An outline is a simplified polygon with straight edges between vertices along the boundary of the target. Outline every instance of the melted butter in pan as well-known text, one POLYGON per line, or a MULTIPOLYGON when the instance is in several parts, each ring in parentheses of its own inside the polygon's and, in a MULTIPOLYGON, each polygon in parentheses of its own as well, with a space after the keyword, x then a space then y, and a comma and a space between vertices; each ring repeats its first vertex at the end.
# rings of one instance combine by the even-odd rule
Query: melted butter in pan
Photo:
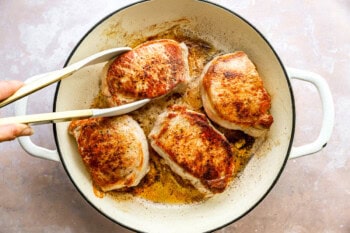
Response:
MULTIPOLYGON (((142 108, 130 114, 140 125, 144 131, 146 136, 150 133, 156 119, 167 107, 176 104, 180 104, 185 105, 196 111, 203 112, 199 84, 199 78, 204 66, 208 62, 216 55, 222 53, 208 43, 195 37, 186 35, 182 32, 180 27, 174 26, 168 30, 154 36, 138 40, 134 42, 133 47, 147 40, 162 39, 173 39, 179 42, 184 42, 187 46, 189 50, 189 64, 191 81, 185 90, 181 92, 173 93, 164 97, 154 100, 149 104, 142 108)), ((157 203, 176 204, 182 204, 199 202, 205 199, 204 195, 195 189, 192 185, 173 173, 160 157, 150 148, 150 171, 142 180, 138 186, 109 192, 107 193, 118 200, 123 200, 131 198, 135 196, 157 203)), ((233 178, 239 174, 244 168, 251 156, 251 149, 254 142, 254 138, 250 137, 239 131, 228 130, 213 124, 218 130, 225 134, 230 143, 235 156, 235 174, 233 174, 233 178)), ((92 105, 94 107, 107 107, 101 95, 98 95, 92 105)))

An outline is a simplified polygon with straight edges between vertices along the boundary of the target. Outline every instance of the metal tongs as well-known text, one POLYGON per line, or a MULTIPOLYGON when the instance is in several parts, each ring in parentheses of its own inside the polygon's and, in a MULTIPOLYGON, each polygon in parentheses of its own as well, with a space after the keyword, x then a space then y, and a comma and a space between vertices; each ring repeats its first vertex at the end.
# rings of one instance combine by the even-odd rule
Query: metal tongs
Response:
MULTIPOLYGON (((84 67, 107 61, 123 53, 132 50, 128 47, 122 47, 105 50, 95 54, 62 69, 44 74, 35 76, 31 79, 32 81, 27 83, 8 98, 0 102, 0 108, 41 89, 51 84, 70 76, 75 72, 84 67)), ((115 107, 100 109, 95 109, 75 110, 69 111, 48 113, 29 115, 4 118, 0 118, 0 125, 17 123, 30 124, 38 124, 53 123, 72 120, 77 118, 100 117, 108 117, 126 114, 139 108, 150 102, 150 99, 145 99, 137 101, 131 103, 115 107)))

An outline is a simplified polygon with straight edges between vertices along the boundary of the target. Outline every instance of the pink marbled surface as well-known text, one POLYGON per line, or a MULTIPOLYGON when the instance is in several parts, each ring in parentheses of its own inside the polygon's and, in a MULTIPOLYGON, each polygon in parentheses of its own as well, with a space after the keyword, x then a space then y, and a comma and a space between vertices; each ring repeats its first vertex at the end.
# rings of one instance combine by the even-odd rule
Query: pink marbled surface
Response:
MULTIPOLYGON (((345 233, 350 232, 350 152, 350 124, 348 120, 350 107, 350 33, 349 29, 350 15, 350 2, 346 0, 325 0, 321 1, 299 0, 275 0, 271 1, 255 0, 234 1, 226 0, 217 0, 216 2, 238 13, 256 26, 267 38, 280 56, 284 65, 317 72, 326 79, 332 91, 335 105, 336 117, 334 132, 328 145, 324 150, 313 155, 289 161, 278 183, 262 203, 242 219, 218 231, 222 233, 229 232, 276 232, 295 233, 310 232, 345 233)), ((101 215, 84 200, 73 186, 60 163, 47 161, 30 157, 22 150, 17 141, 0 143, 0 232, 129 232, 101 215)), ((99 20, 109 13, 132 1, 81 1, 56 0, 48 1, 21 0, 11 1, 0 0, 0 79, 17 79, 24 80, 33 75, 61 68, 70 52, 83 35, 99 20)), ((296 80, 293 84, 297 108, 297 127, 294 145, 300 145, 311 141, 317 137, 321 121, 320 117, 321 109, 316 90, 310 85, 296 80)), ((53 94, 55 89, 53 85, 33 95, 29 102, 30 106, 29 113, 47 112, 52 111, 53 94)), ((51 125, 35 127, 34 141, 42 146, 53 149, 55 145, 51 125)), ((0 110, 1 116, 13 116, 13 107, 10 105, 0 110)))

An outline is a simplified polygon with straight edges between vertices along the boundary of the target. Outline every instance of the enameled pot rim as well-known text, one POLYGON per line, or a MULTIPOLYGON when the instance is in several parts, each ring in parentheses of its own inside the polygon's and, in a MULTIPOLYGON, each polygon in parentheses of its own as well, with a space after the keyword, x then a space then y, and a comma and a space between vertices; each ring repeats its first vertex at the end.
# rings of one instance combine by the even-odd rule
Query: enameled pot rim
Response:
MULTIPOLYGON (((210 229, 210 231, 214 231, 222 228, 237 221, 253 210, 256 206, 260 204, 264 198, 268 195, 277 182, 279 178, 283 171, 289 157, 289 154, 291 150, 294 137, 295 125, 295 104, 292 87, 285 68, 283 65, 281 60, 278 55, 269 42, 260 31, 244 18, 238 14, 218 4, 211 2, 201 0, 200 2, 203 2, 211 4, 216 7, 222 8, 230 13, 235 17, 239 18, 243 21, 259 34, 261 38, 265 41, 277 59, 283 71, 290 93, 291 97, 292 111, 293 114, 292 119, 292 130, 287 152, 282 166, 274 181, 264 195, 249 209, 243 213, 237 218, 221 226, 219 226, 215 229, 210 229)), ((67 174, 73 183, 76 188, 88 203, 92 206, 99 212, 106 217, 116 223, 128 229, 135 231, 132 226, 128 226, 117 221, 117 219, 112 218, 106 214, 94 205, 84 194, 82 190, 80 190, 68 170, 61 152, 60 147, 59 141, 57 135, 56 125, 53 123, 53 128, 55 141, 60 158, 64 168, 67 174)), ((65 67, 69 64, 70 60, 80 45, 84 40, 96 27, 109 18, 114 15, 123 10, 147 1, 141 1, 139 2, 133 3, 119 9, 109 14, 103 18, 92 27, 80 40, 74 48, 68 57, 63 67, 65 67)), ((60 87, 60 81, 57 85, 54 98, 53 109, 54 113, 56 110, 56 106, 57 98, 60 87)))

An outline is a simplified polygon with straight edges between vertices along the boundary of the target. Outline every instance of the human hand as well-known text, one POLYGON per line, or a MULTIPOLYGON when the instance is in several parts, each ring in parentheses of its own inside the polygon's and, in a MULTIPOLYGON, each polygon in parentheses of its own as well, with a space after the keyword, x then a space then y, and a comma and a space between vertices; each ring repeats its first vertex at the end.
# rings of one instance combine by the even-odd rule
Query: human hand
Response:
MULTIPOLYGON (((10 125, 6 125, 0 126, 0 142, 12 140, 20 136, 28 136, 33 134, 33 129, 29 126, 25 124, 8 124, 10 125)), ((11 81, 0 81, 0 101, 10 96, 20 88, 23 84, 22 82, 14 80, 9 80, 11 81)))

